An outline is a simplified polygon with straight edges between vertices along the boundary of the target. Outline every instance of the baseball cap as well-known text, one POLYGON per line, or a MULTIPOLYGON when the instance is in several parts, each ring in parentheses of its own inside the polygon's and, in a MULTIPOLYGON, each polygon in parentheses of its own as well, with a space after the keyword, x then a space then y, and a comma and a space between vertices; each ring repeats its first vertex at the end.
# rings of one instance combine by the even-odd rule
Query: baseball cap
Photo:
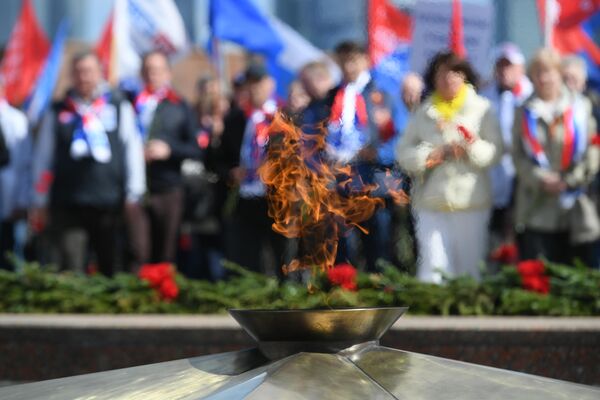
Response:
POLYGON ((244 75, 247 82, 257 82, 268 76, 268 72, 264 65, 260 63, 252 62, 247 68, 244 75))
POLYGON ((496 50, 496 55, 495 60, 506 59, 512 64, 517 65, 524 65, 526 62, 524 55, 516 44, 510 42, 506 42, 499 45, 496 50))

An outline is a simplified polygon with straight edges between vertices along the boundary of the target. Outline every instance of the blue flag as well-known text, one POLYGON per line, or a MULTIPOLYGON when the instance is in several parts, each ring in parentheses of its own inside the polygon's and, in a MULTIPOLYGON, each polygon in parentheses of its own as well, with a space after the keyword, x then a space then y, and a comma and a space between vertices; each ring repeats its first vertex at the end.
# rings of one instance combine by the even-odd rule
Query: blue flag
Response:
POLYGON ((213 37, 223 40, 227 40, 236 43, 250 51, 262 54, 270 58, 275 57, 283 48, 283 44, 273 27, 268 20, 256 7, 251 0, 212 0, 210 3, 210 24, 213 37))
POLYGON ((24 108, 31 126, 36 126, 50 103, 55 86, 57 82, 62 62, 65 42, 67 37, 68 29, 68 22, 65 18, 61 22, 56 33, 54 41, 48 57, 35 85, 32 93, 24 104, 24 108))
MULTIPOLYGON (((593 59, 590 53, 582 52, 579 54, 586 60, 588 68, 588 85, 592 87, 596 90, 600 91, 600 65, 597 58, 593 59)), ((592 42, 596 44, 596 49, 600 49, 600 10, 594 14, 586 21, 582 25, 583 30, 588 35, 592 42)), ((595 54, 599 54, 597 50, 595 54)))
POLYGON ((385 57, 373 68, 372 73, 373 78, 378 88, 387 93, 393 101, 394 111, 394 123, 397 130, 404 131, 409 115, 408 111, 402 101, 400 94, 400 89, 405 76, 410 70, 409 60, 410 58, 410 46, 405 44, 397 47, 394 52, 385 57))

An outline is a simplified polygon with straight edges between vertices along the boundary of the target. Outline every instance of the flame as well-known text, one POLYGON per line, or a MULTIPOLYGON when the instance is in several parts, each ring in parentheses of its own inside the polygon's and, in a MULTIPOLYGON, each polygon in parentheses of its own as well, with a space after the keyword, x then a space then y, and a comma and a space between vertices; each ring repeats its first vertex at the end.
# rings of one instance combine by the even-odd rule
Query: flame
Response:
MULTIPOLYGON (((315 133, 304 132, 279 112, 275 117, 269 129, 270 141, 266 159, 259 169, 258 173, 268 189, 269 215, 274 221, 271 228, 288 238, 299 238, 302 256, 282 268, 286 273, 302 268, 319 267, 324 270, 332 266, 336 256, 339 236, 353 226, 368 234, 367 230, 359 224, 370 218, 377 208, 384 205, 384 200, 370 195, 378 186, 363 184, 358 176, 353 174, 350 166, 341 166, 330 163, 323 159, 325 144, 325 128, 318 129, 315 133)), ((406 204, 408 198, 401 190, 394 188, 391 192, 392 198, 400 204, 406 204)))

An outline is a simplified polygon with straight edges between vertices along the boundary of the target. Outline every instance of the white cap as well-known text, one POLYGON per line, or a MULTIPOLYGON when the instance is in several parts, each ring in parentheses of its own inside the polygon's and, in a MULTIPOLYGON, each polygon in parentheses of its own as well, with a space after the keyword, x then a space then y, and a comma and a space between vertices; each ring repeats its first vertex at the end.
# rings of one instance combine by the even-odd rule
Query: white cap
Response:
POLYGON ((512 64, 517 65, 524 65, 526 62, 524 55, 516 44, 509 42, 505 42, 497 46, 495 54, 496 54, 495 60, 506 59, 512 64))

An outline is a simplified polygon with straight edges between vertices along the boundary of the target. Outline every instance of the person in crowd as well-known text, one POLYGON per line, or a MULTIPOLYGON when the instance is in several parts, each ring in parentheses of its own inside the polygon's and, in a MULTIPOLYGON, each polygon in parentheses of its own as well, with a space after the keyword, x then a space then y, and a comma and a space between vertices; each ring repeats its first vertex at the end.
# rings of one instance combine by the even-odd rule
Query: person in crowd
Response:
POLYGON ((528 74, 534 85, 534 93, 516 112, 513 133, 513 158, 517 173, 516 204, 516 224, 519 253, 522 260, 543 257, 551 261, 569 263, 576 257, 589 265, 594 265, 594 242, 600 235, 600 224, 596 210, 586 193, 586 187, 595 177, 599 169, 600 155, 597 146, 590 144, 596 129, 589 101, 585 97, 568 89, 561 78, 561 60, 559 55, 551 49, 541 49, 532 59, 528 68, 528 74))
POLYGON ((10 254, 15 250, 15 223, 25 218, 30 201, 31 180, 30 175, 32 145, 26 117, 23 112, 9 105, 4 96, 4 81, 0 75, 0 188, 1 192, 0 201, 1 224, 0 229, 0 269, 13 269, 13 264, 10 260, 10 254))
POLYGON ((293 118, 298 118, 310 102, 310 98, 300 80, 296 80, 289 84, 287 101, 283 111, 288 115, 293 118))
POLYGON ((203 153, 196 140, 196 125, 191 109, 185 101, 171 86, 172 73, 168 57, 160 51, 151 51, 142 57, 141 75, 144 85, 143 90, 134 97, 133 102, 144 147, 144 157, 146 164, 147 193, 140 207, 128 210, 128 226, 135 264, 139 265, 149 262, 174 262, 184 202, 183 179, 181 172, 181 164, 184 159, 200 159, 203 153))
POLYGON ((208 75, 200 78, 196 86, 197 92, 197 100, 193 111, 199 128, 196 138, 199 147, 207 153, 204 160, 185 159, 182 165, 182 172, 184 176, 186 198, 178 260, 178 266, 185 275, 191 278, 215 281, 223 278, 225 274, 222 266, 223 252, 222 234, 223 236, 222 205, 225 197, 220 189, 219 178, 215 171, 214 165, 218 162, 218 151, 224 129, 224 117, 231 106, 223 94, 217 78, 208 75))
POLYGON ((268 214, 268 205, 266 197, 266 188, 256 173, 266 154, 266 148, 269 142, 268 127, 280 105, 275 97, 275 81, 267 72, 266 68, 254 60, 245 71, 245 84, 249 93, 250 109, 243 120, 233 114, 230 121, 226 120, 223 144, 227 143, 227 147, 222 150, 229 152, 229 161, 221 160, 232 166, 227 173, 232 190, 226 202, 230 207, 231 219, 228 224, 226 258, 252 270, 265 272, 266 261, 261 256, 266 247, 270 247, 274 257, 276 273, 281 277, 281 266, 285 264, 284 255, 286 248, 286 239, 271 229, 272 221, 268 214), (239 142, 237 156, 231 153, 239 142), (243 125, 241 141, 238 136, 243 125))
MULTIPOLYGON (((361 181, 358 185, 377 183, 386 168, 393 164, 394 142, 398 136, 393 123, 391 111, 392 107, 389 97, 377 89, 369 71, 369 59, 365 48, 358 43, 347 41, 339 44, 335 50, 336 58, 342 72, 342 82, 328 93, 328 104, 330 110, 327 154, 330 160, 340 165, 351 165, 354 177, 361 181)), ((390 208, 386 193, 383 189, 378 195, 386 198, 387 206, 378 210, 364 225, 370 234, 350 232, 351 235, 358 233, 364 251, 366 270, 377 271, 376 261, 380 259, 392 261, 392 232, 390 208)), ((357 266, 359 257, 353 253, 357 246, 349 246, 353 236, 340 239, 338 261, 349 260, 357 266)))
MULTIPOLYGON (((398 261, 398 265, 409 271, 413 271, 418 257, 418 251, 415 227, 416 226, 414 212, 410 207, 396 207, 394 215, 393 225, 397 231, 396 235, 401 243, 407 243, 403 247, 403 251, 397 253, 398 261)), ((400 90, 400 97, 404 106, 410 115, 414 114, 422 102, 425 91, 425 84, 421 75, 414 72, 409 72, 405 76, 402 82, 400 90)), ((402 186, 409 198, 412 184, 409 174, 402 173, 402 186)))
POLYGON ((236 182, 232 173, 240 164, 240 150, 248 116, 251 112, 248 85, 245 79, 245 71, 233 79, 232 85, 233 93, 223 118, 223 131, 221 135, 212 137, 207 155, 207 168, 216 175, 217 179, 215 186, 219 214, 223 230, 221 239, 226 254, 230 250, 236 228, 233 224, 233 219, 238 191, 236 182))
POLYGON ((487 247, 488 224, 492 201, 492 196, 488 169, 498 161, 502 154, 502 138, 497 119, 490 102, 476 93, 477 78, 470 64, 451 52, 440 52, 432 58, 425 74, 425 82, 432 93, 417 110, 410 120, 397 148, 397 162, 412 178, 411 202, 417 219, 416 233, 419 247, 418 278, 425 282, 441 283, 444 276, 455 276, 465 274, 477 278, 481 275, 478 268, 487 247))
MULTIPOLYGON (((592 107, 592 111, 596 125, 596 127, 600 126, 600 94, 597 92, 587 87, 587 66, 585 60, 576 55, 571 55, 562 58, 561 71, 565 85, 572 91, 580 94, 590 100, 592 107)), ((597 211, 600 211, 600 174, 597 174, 595 178, 589 185, 587 191, 590 198, 594 203, 597 211)), ((596 243, 595 257, 595 261, 591 262, 591 266, 600 264, 600 243, 596 243)), ((594 140, 600 140, 597 132, 594 140)))
POLYGON ((306 129, 316 129, 328 120, 330 112, 328 104, 328 95, 334 85, 332 77, 326 62, 316 61, 307 64, 302 67, 299 73, 299 79, 309 97, 309 102, 303 111, 300 125, 306 129))
POLYGON ((600 123, 600 95, 596 92, 587 87, 587 78, 588 80, 587 66, 585 60, 579 56, 574 55, 563 58, 561 66, 561 70, 564 82, 569 89, 586 97, 592 102, 593 114, 597 127, 600 123))
POLYGON ((425 87, 422 77, 418 74, 414 72, 409 72, 404 78, 401 87, 401 98, 405 106, 410 113, 414 112, 418 107, 421 103, 425 87))
POLYGON ((32 223, 43 226, 48 223, 47 232, 57 250, 56 263, 63 268, 82 271, 88 262, 85 238, 89 238, 89 242, 95 253, 98 268, 102 274, 112 275, 116 249, 116 239, 123 208, 140 202, 145 192, 144 154, 133 108, 124 96, 113 90, 103 81, 100 61, 92 51, 86 51, 74 56, 71 67, 73 87, 43 118, 34 150, 33 167, 34 180, 33 207, 31 214, 32 223))
POLYGON ((490 169, 490 176, 492 185, 493 201, 493 210, 490 225, 490 236, 491 250, 502 245, 514 244, 513 196, 515 181, 515 169, 511 158, 512 137, 515 109, 519 106, 531 95, 533 88, 525 72, 525 58, 518 47, 512 43, 503 43, 496 49, 495 80, 481 93, 492 102, 498 116, 504 144, 504 153, 499 164, 490 169))

